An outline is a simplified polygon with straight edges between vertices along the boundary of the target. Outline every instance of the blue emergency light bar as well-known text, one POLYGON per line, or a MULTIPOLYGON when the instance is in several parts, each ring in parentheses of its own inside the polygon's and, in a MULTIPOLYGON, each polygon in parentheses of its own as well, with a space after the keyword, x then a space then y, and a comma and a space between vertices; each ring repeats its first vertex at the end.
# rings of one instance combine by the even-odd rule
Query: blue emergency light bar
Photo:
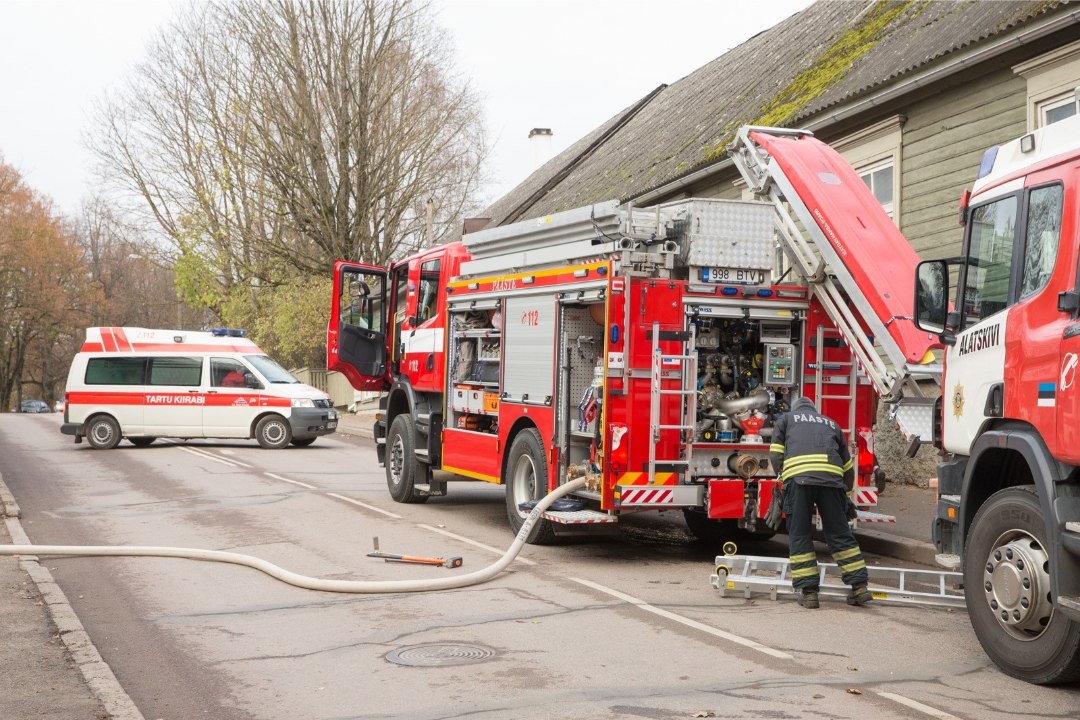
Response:
POLYGON ((246 335, 246 331, 242 329, 220 328, 216 328, 211 330, 212 335, 218 337, 243 337, 246 335))

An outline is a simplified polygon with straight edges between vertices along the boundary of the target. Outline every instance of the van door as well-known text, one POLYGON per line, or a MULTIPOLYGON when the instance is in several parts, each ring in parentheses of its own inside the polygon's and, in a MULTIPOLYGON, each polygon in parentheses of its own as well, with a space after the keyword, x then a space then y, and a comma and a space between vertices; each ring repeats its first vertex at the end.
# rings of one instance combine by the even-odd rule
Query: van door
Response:
POLYGON ((148 359, 146 375, 144 419, 145 431, 147 435, 159 437, 202 437, 203 409, 206 399, 202 385, 204 358, 195 356, 153 356, 148 359))
POLYGON ((390 378, 387 362, 386 270, 380 267, 336 261, 334 266, 333 301, 327 332, 327 368, 344 374, 357 390, 380 391, 388 387, 390 378))
POLYGON ((206 393, 207 398, 203 413, 203 428, 205 437, 240 438, 250 438, 253 431, 252 424, 259 411, 260 395, 263 388, 252 369, 237 358, 210 356, 209 383, 206 393))

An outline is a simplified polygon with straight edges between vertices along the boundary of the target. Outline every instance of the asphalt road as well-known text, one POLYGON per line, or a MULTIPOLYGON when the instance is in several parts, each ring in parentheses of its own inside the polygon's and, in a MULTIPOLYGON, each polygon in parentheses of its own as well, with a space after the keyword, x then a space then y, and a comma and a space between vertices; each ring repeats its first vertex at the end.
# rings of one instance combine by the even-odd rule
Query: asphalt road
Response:
MULTIPOLYGON (((146 718, 178 719, 302 718, 652 718, 956 718, 1076 717, 1080 690, 1032 687, 1001 675, 983 655, 962 612, 881 606, 857 609, 833 601, 812 612, 788 602, 720 598, 708 581, 715 551, 689 540, 679 521, 647 516, 625 526, 620 537, 527 549, 509 571, 483 585, 438 593, 347 595, 305 591, 244 567, 175 559, 141 558, 50 558, 45 560, 107 663, 146 718)), ((197 441, 95 451, 58 433, 59 416, 0 415, 0 471, 23 510, 23 528, 35 544, 168 545, 250 553, 306 576, 347 579, 427 578, 474 571, 495 560, 510 543, 501 488, 478 483, 451 483, 449 495, 421 505, 399 505, 390 499, 370 441, 328 437, 307 448, 263 452, 252 442, 197 441), (390 564, 366 557, 375 535, 386 552, 464 556, 461 569, 390 564)), ((783 537, 754 551, 785 555, 783 537)))

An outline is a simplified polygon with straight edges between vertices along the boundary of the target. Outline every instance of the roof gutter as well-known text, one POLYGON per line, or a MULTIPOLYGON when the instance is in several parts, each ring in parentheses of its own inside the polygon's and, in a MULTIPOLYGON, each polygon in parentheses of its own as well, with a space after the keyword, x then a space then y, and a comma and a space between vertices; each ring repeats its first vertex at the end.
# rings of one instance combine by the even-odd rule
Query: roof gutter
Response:
MULTIPOLYGON (((1080 7, 1018 31, 993 43, 955 55, 950 62, 919 73, 897 84, 886 87, 862 99, 839 107, 836 111, 800 126, 806 129, 816 131, 914 91, 926 85, 943 79, 1013 49, 1040 39, 1060 30, 1080 22, 1080 7)), ((697 182, 733 166, 733 161, 728 157, 722 160, 704 167, 635 196, 625 198, 623 202, 631 200, 638 206, 648 205, 658 198, 677 192, 697 182)))

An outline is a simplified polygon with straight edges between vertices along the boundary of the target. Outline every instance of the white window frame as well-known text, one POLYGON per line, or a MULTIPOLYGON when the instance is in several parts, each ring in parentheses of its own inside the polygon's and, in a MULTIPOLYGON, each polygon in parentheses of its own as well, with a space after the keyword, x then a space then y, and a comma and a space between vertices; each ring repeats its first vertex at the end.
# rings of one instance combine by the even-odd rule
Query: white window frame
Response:
POLYGON ((851 165, 860 177, 878 170, 892 166, 893 202, 882 205, 896 226, 900 226, 902 202, 901 169, 902 147, 902 130, 907 118, 902 115, 895 115, 850 135, 830 143, 851 165))
POLYGON ((1076 89, 1080 84, 1080 41, 1075 41, 1013 67, 1013 71, 1025 79, 1027 87, 1027 131, 1032 131, 1045 125, 1046 110, 1066 104, 1070 97, 1076 102, 1076 89))
POLYGON ((871 182, 867 184, 873 193, 872 177, 875 173, 882 170, 888 169, 892 171, 892 195, 889 202, 881 204, 883 208, 895 224, 894 214, 894 210, 896 202, 896 179, 897 175, 893 159, 889 159, 856 169, 857 175, 865 181, 867 177, 871 177, 871 182))
POLYGON ((1036 105, 1038 127, 1044 127, 1050 123, 1047 120, 1047 116, 1050 111, 1062 107, 1073 106, 1076 112, 1073 114, 1080 114, 1080 104, 1077 99, 1077 93, 1074 91, 1057 97, 1048 99, 1041 102, 1036 105))

